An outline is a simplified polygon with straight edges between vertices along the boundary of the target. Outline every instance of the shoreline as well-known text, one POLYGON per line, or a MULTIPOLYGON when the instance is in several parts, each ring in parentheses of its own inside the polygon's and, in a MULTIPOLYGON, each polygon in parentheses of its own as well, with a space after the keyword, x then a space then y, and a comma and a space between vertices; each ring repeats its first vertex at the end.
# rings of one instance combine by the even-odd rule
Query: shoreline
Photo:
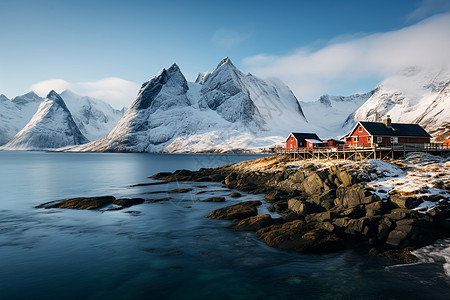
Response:
MULTIPOLYGON (((258 159, 211 169, 201 169, 197 171, 179 170, 172 173, 162 172, 149 177, 156 180, 205 182, 210 181, 221 182, 229 188, 256 194, 265 194, 265 201, 271 204, 270 210, 282 214, 282 218, 274 219, 267 215, 259 215, 256 208, 258 204, 244 202, 212 211, 208 218, 233 220, 234 224, 228 227, 235 230, 255 232, 263 242, 272 247, 299 252, 310 253, 334 252, 345 249, 358 249, 370 254, 381 256, 398 263, 415 263, 418 259, 410 252, 420 247, 428 245, 438 239, 450 236, 450 206, 448 194, 428 195, 427 201, 435 201, 436 206, 427 210, 414 210, 411 203, 417 204, 424 200, 390 190, 385 200, 373 184, 373 178, 377 176, 382 178, 391 166, 383 165, 387 170, 377 171, 378 165, 364 162, 352 163, 347 161, 323 162, 320 167, 309 161, 299 167, 285 161, 280 161, 273 157, 266 157, 258 159)), ((449 188, 447 181, 443 188, 449 188)))

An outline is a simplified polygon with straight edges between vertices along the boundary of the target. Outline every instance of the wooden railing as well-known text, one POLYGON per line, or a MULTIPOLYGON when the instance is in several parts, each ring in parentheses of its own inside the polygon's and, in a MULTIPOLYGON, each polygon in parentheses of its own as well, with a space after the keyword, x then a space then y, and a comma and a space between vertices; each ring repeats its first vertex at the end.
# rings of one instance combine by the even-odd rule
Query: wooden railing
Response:
POLYGON ((305 147, 295 148, 274 148, 274 152, 279 153, 294 153, 310 151, 321 151, 338 152, 356 150, 374 150, 372 151, 383 150, 405 151, 409 152, 418 151, 450 151, 450 144, 437 143, 419 144, 407 143, 403 144, 397 143, 393 143, 391 144, 370 144, 350 145, 346 145, 342 147, 323 147, 309 148, 305 147))

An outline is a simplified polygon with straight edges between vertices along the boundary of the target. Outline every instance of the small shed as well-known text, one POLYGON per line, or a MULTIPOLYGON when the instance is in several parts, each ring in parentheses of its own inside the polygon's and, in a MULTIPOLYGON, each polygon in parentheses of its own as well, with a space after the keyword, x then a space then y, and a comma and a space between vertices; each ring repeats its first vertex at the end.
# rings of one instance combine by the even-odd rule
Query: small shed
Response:
POLYGON ((289 150, 295 150, 299 148, 302 148, 307 147, 306 143, 306 139, 317 140, 321 141, 317 134, 313 133, 301 133, 291 132, 285 141, 286 149, 289 150))
POLYGON ((324 142, 319 139, 306 139, 306 147, 310 149, 326 147, 328 147, 328 143, 326 142, 324 142))
POLYGON ((332 139, 328 139, 327 141, 328 147, 333 148, 337 148, 344 147, 345 143, 344 141, 332 139))

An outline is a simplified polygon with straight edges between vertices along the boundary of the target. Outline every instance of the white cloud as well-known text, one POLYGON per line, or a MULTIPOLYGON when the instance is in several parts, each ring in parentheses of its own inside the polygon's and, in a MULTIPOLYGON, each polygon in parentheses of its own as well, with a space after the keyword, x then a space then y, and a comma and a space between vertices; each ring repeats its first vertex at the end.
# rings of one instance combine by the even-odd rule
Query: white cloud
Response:
POLYGON ((248 38, 248 36, 244 34, 231 29, 222 28, 217 30, 214 34, 212 39, 214 43, 226 49, 229 49, 238 44, 244 41, 248 38))
POLYGON ((354 38, 336 39, 317 51, 306 47, 299 49, 290 55, 280 56, 261 54, 243 60, 253 74, 264 77, 278 77, 287 83, 298 97, 304 100, 312 100, 338 86, 343 90, 348 89, 361 90, 355 83, 364 80, 389 76, 408 66, 444 67, 450 65, 450 14, 441 14, 400 30, 363 36, 357 34, 354 38))
POLYGON ((441 13, 448 12, 450 11, 450 1, 446 0, 422 0, 422 1, 417 7, 414 11, 407 16, 407 21, 417 21, 435 14, 441 13))
POLYGON ((59 93, 63 92, 64 90, 69 89, 80 95, 93 97, 104 101, 116 108, 129 107, 132 102, 135 98, 140 87, 138 84, 123 79, 111 77, 112 78, 107 78, 96 81, 86 82, 79 82, 71 83, 61 79, 52 79, 39 82, 31 86, 31 90, 35 91, 40 96, 44 97, 52 89, 59 93))

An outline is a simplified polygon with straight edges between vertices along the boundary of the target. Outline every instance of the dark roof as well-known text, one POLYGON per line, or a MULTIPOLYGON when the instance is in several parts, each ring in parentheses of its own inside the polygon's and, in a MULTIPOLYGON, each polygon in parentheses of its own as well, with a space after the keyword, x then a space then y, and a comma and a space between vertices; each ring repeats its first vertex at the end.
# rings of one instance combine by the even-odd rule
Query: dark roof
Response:
MULTIPOLYGON (((292 134, 296 139, 298 141, 305 141, 307 139, 315 139, 321 141, 321 139, 316 135, 318 134, 312 133, 296 133, 292 132, 288 137, 292 134)), ((286 140, 287 142, 287 139, 286 140)))
POLYGON ((345 141, 333 139, 328 139, 327 142, 332 141, 334 141, 340 143, 345 143, 345 141))
POLYGON ((378 122, 365 122, 361 121, 363 122, 359 122, 371 135, 384 136, 401 136, 408 137, 406 136, 417 137, 421 137, 432 138, 420 125, 416 124, 392 123, 391 128, 387 127, 384 123, 378 122))

